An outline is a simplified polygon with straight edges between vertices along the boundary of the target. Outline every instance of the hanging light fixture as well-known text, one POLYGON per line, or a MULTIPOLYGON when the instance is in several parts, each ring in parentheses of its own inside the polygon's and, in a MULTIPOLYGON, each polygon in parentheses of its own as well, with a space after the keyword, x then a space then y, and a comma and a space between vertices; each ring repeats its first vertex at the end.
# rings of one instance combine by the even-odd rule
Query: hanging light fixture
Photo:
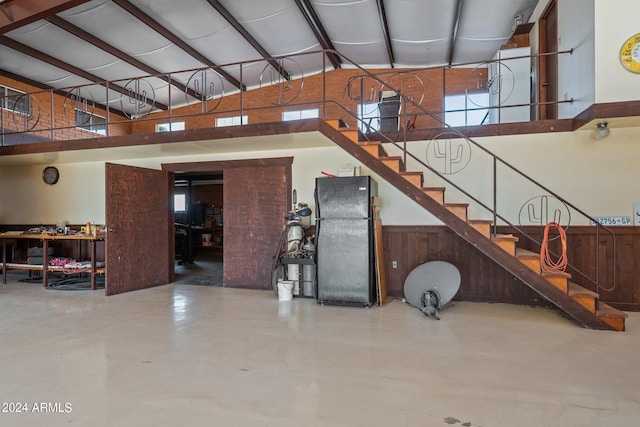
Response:
POLYGON ((604 139, 609 136, 610 132, 610 128, 608 126, 608 122, 599 122, 598 124, 597 122, 597 127, 595 133, 596 138, 599 139, 604 139))

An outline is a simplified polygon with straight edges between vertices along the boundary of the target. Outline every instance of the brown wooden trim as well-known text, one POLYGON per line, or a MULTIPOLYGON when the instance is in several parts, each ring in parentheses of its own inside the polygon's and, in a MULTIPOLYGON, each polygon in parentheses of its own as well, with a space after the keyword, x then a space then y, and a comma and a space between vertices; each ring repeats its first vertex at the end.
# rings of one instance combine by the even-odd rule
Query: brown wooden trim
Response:
MULTIPOLYGON (((163 163, 161 166, 163 170, 179 173, 182 172, 200 172, 217 171, 234 168, 253 167, 291 166, 293 162, 294 157, 281 157, 277 158, 262 158, 239 160, 207 161, 203 162, 173 163, 163 163)), ((287 181, 292 181, 290 176, 287 181)))
MULTIPOLYGON (((640 235, 640 227, 634 226, 611 226, 607 228, 615 235, 640 235)), ((566 230, 566 234, 570 235, 574 234, 579 235, 587 235, 595 233, 595 226, 589 226, 585 225, 583 226, 569 226, 566 230)), ((498 233, 507 234, 518 232, 515 228, 508 226, 498 226, 497 229, 498 233)), ((519 228, 530 234, 534 233, 539 230, 541 230, 545 227, 527 225, 519 228)), ((600 231, 601 236, 606 236, 605 232, 600 231)))
POLYGON ((109 136, 94 138, 14 145, 0 147, 0 156, 11 155, 54 152, 93 149, 99 149, 145 145, 174 143, 252 137, 318 131, 321 119, 309 119, 287 122, 277 122, 215 128, 192 129, 183 131, 159 132, 118 136, 109 136))
POLYGON ((573 118, 573 128, 578 129, 592 121, 595 117, 595 104, 593 104, 587 108, 573 118))
POLYGON ((594 119, 614 118, 623 117, 629 117, 640 116, 640 101, 625 101, 623 102, 615 102, 594 104, 594 119))
POLYGON ((557 93, 551 93, 549 89, 554 87, 557 91, 558 80, 557 73, 557 56, 547 56, 543 54, 552 54, 558 50, 558 40, 548 40, 550 22, 554 23, 551 28, 555 28, 555 36, 557 39, 557 5, 556 0, 551 0, 547 5, 541 15, 538 34, 539 38, 539 52, 540 56, 538 62, 538 101, 540 102, 538 110, 539 114, 538 119, 542 120, 557 119, 557 104, 544 104, 547 102, 557 102, 557 93), (550 17, 555 21, 549 21, 550 17))
MULTIPOLYGON (((556 119, 551 120, 497 124, 491 124, 475 126, 457 127, 456 130, 470 138, 497 136, 530 134, 556 132, 568 132, 576 130, 572 119, 556 119)), ((420 141, 433 139, 437 136, 446 133, 451 137, 451 129, 447 128, 431 128, 429 129, 415 129, 406 133, 408 141, 420 141)), ((403 141, 404 134, 401 130, 397 132, 386 132, 384 137, 377 137, 375 133, 368 135, 369 139, 386 141, 388 138, 395 142, 399 142, 403 141)))

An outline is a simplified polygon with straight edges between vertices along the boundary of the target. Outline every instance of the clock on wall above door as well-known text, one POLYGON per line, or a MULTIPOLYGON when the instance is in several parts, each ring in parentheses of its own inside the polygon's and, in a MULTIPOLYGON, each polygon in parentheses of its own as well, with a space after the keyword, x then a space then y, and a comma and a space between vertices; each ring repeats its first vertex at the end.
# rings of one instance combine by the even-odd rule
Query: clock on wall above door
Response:
POLYGON ((59 171, 56 167, 52 166, 48 166, 43 169, 42 176, 43 181, 47 184, 52 185, 56 184, 58 181, 60 176, 59 171))
POLYGON ((624 42, 620 50, 619 57, 623 67, 632 72, 636 73, 640 73, 640 33, 639 33, 632 36, 624 42))

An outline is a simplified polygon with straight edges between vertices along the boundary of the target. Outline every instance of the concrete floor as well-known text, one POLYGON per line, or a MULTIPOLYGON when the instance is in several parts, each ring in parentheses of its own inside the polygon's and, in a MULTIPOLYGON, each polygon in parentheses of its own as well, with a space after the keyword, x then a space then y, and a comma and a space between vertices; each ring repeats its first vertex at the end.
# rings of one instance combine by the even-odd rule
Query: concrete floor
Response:
POLYGON ((320 306, 309 298, 280 303, 271 292, 176 284, 106 298, 101 291, 56 291, 13 280, 0 288, 0 425, 5 426, 265 426, 457 426, 480 427, 635 426, 640 412, 640 313, 629 313, 627 333, 588 331, 548 309, 496 304, 461 303, 442 312, 438 322, 396 299, 383 307, 359 308, 320 306))

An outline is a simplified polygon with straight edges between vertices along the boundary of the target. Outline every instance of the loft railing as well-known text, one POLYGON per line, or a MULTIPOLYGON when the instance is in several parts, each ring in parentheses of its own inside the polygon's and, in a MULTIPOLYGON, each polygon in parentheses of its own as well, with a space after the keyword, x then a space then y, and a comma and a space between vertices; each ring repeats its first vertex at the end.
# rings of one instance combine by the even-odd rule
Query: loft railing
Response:
MULTIPOLYGON (((513 76, 502 74, 504 62, 527 59, 532 61, 539 56, 522 56, 479 64, 465 64, 444 68, 395 71, 374 74, 340 55, 351 68, 327 72, 327 54, 340 54, 334 51, 319 51, 282 57, 242 62, 220 66, 226 70, 237 70, 245 91, 225 88, 224 80, 212 68, 205 68, 26 93, 3 98, 0 104, 0 126, 2 145, 103 137, 155 132, 157 124, 165 124, 170 129, 183 120, 187 129, 215 127, 214 119, 237 119, 242 125, 247 115, 250 123, 282 121, 281 112, 317 108, 320 118, 343 117, 351 126, 359 126, 368 138, 375 137, 401 154, 409 170, 417 168, 429 174, 428 179, 447 183, 449 193, 471 200, 478 216, 490 216, 496 232, 498 225, 510 226, 537 247, 541 246, 541 238, 527 234, 527 225, 543 226, 551 220, 567 227, 571 224, 593 224, 595 238, 599 241, 601 235, 608 236, 611 251, 606 258, 611 269, 611 287, 604 287, 601 280, 601 252, 597 243, 593 265, 582 266, 570 261, 569 268, 599 289, 610 290, 615 286, 615 236, 612 231, 572 204, 447 123, 445 118, 450 112, 482 110, 484 115, 526 107, 530 110, 543 104, 512 102, 502 96, 513 76), (399 107, 391 118, 397 122, 391 131, 372 127, 372 121, 389 118, 366 111, 369 104, 379 107, 385 95, 390 95, 399 107), (408 142, 407 133, 409 123, 419 128, 426 127, 442 129, 442 133, 430 141, 408 142), (449 93, 462 94, 476 107, 462 110, 441 108, 449 93), (473 96, 489 88, 495 89, 489 106, 478 105, 473 96), (301 65, 319 64, 317 74, 304 76, 301 65), (518 203, 512 199, 514 193, 524 198, 518 203), (272 67, 273 61, 280 65, 280 71, 272 67), (429 87, 443 88, 434 94, 429 87), (581 272, 585 270, 594 269, 592 274, 581 272), (491 75, 491 67, 499 71, 491 75), (474 85, 469 87, 470 75, 474 85)), ((499 121, 507 114, 499 113, 489 121, 499 121)), ((555 55, 572 54, 569 50, 555 55)))
MULTIPOLYGON (((504 225, 515 230, 539 250, 542 246, 542 231, 549 222, 559 223, 566 231, 574 220, 594 226, 595 250, 593 262, 582 268, 570 260, 567 266, 571 271, 595 286, 596 292, 614 290, 616 286, 616 245, 613 231, 573 204, 523 172, 476 141, 444 121, 443 116, 446 110, 437 112, 429 111, 416 101, 413 93, 406 97, 402 90, 365 71, 360 76, 351 78, 350 85, 360 86, 359 97, 364 97, 367 79, 374 79, 382 86, 382 90, 396 94, 399 98, 392 100, 399 105, 398 125, 402 135, 399 143, 395 135, 376 129, 372 129, 371 119, 383 120, 385 116, 367 116, 361 109, 357 116, 350 112, 351 117, 357 119, 361 128, 365 131, 365 137, 370 140, 381 140, 387 147, 392 146, 401 154, 405 165, 409 165, 409 160, 415 163, 409 170, 415 170, 416 165, 446 183, 448 193, 452 186, 466 198, 471 200, 485 212, 490 213, 493 226, 493 233, 497 234, 497 226, 504 225), (455 182, 451 177, 464 171, 471 161, 472 153, 486 156, 485 167, 480 168, 482 172, 491 171, 490 191, 483 193, 485 200, 455 182), (444 130, 426 145, 426 157, 411 151, 407 137, 408 123, 414 122, 416 117, 425 116, 438 124, 434 126, 444 130), (520 221, 516 224, 500 211, 498 206, 501 201, 510 206, 514 205, 513 200, 500 200, 500 183, 506 187, 521 189, 520 193, 532 195, 521 206, 517 216, 520 221), (603 258, 611 272, 609 285, 604 287, 601 272, 603 258), (540 236, 533 236, 526 229, 527 224, 539 226, 540 236), (600 239, 603 235, 609 240, 606 246, 608 252, 602 255, 600 239), (582 271, 592 268, 593 274, 582 271)), ((511 108, 531 107, 551 103, 518 103, 507 106, 511 108)), ((482 124, 492 108, 499 110, 505 106, 498 105, 481 109, 485 115, 477 123, 482 124)), ((561 244, 558 240, 554 245, 556 249, 549 252, 558 258, 561 244)), ((467 175, 465 183, 474 182, 467 175)), ((558 54, 571 54, 572 50, 558 54)), ((558 103, 573 102, 569 100, 558 103)), ((554 239, 559 240, 557 234, 554 239)))

